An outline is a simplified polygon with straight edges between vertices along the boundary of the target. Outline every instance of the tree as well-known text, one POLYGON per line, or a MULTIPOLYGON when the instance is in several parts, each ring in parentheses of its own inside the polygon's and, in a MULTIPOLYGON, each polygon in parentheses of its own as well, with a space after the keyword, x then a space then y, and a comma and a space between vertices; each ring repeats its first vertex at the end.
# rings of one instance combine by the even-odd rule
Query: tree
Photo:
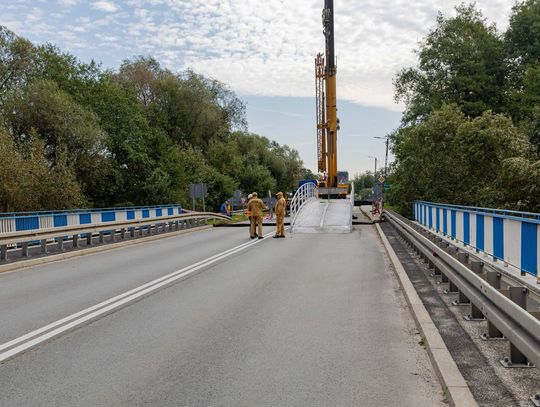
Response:
POLYGON ((26 163, 28 152, 41 148, 40 174, 46 174, 47 180, 41 182, 42 189, 35 183, 27 184, 27 203, 11 203, 9 207, 42 208, 42 201, 56 207, 65 197, 67 204, 84 201, 70 195, 66 197, 52 187, 45 188, 49 179, 55 186, 67 181, 65 191, 73 191, 72 184, 77 184, 85 203, 94 206, 135 205, 173 203, 188 203, 187 185, 192 182, 206 182, 209 186, 208 204, 215 208, 238 187, 246 191, 289 190, 294 188, 302 172, 302 163, 297 151, 246 131, 245 104, 224 84, 191 71, 173 72, 165 68, 153 57, 137 57, 123 62, 118 71, 104 70, 94 62, 87 64, 51 44, 35 46, 5 29, 0 29, 0 81, 0 124, 5 126, 13 147, 26 163))
POLYGON ((69 165, 76 169, 77 177, 82 182, 84 193, 89 193, 86 180, 90 178, 95 174, 106 154, 103 143, 104 135, 96 115, 78 104, 65 92, 60 89, 56 83, 49 80, 36 80, 27 86, 12 94, 2 107, 2 113, 10 127, 10 131, 17 143, 23 146, 29 139, 29 135, 35 132, 43 140, 47 159, 52 165, 56 164, 62 152, 65 151, 69 165))
POLYGON ((456 7, 456 16, 448 19, 441 14, 438 15, 436 28, 429 33, 418 49, 419 64, 418 68, 407 68, 400 71, 394 81, 396 100, 405 102, 407 107, 404 117, 404 123, 413 123, 426 117, 432 112, 440 108, 445 104, 456 103, 466 116, 473 117, 481 115, 485 110, 490 109, 495 112, 505 111, 505 77, 507 70, 504 45, 494 25, 489 27, 481 13, 475 9, 474 5, 456 7))
POLYGON ((84 205, 85 201, 81 190, 72 167, 67 164, 65 152, 61 153, 55 166, 50 166, 45 156, 44 146, 37 134, 32 133, 24 149, 18 148, 6 129, 0 128, 0 174, 0 207, 2 211, 24 211, 44 209, 58 209, 78 207, 84 205))
POLYGON ((536 63, 540 60, 540 0, 528 0, 516 3, 512 10, 512 14, 510 18, 509 25, 504 37, 509 57, 514 60, 520 65, 524 66, 536 63))
MULTIPOLYGON (((456 104, 444 106, 427 117, 425 121, 416 125, 402 128, 393 135, 394 151, 396 158, 396 167, 393 177, 393 189, 389 196, 392 203, 405 213, 410 213, 410 206, 413 200, 428 200, 438 202, 469 205, 502 205, 504 200, 500 191, 503 184, 506 190, 512 190, 512 184, 499 182, 506 176, 502 171, 508 160, 527 156, 530 146, 522 133, 516 128, 507 116, 486 111, 479 117, 472 119, 465 116, 456 104)), ((516 194, 512 207, 522 198, 516 194)))
POLYGON ((0 26, 0 102, 4 98, 5 94, 10 90, 25 83, 28 79, 28 77, 32 70, 32 61, 34 50, 33 45, 26 39, 18 37, 4 26, 0 26))

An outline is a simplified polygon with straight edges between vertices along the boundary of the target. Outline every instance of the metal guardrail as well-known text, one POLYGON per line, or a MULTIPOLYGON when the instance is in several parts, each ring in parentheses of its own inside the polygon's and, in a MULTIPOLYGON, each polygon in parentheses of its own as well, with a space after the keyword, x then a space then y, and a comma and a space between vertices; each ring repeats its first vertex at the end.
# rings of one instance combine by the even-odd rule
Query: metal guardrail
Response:
POLYGON ((291 227, 294 226, 298 214, 302 208, 309 200, 316 199, 316 192, 317 188, 313 183, 309 182, 300 186, 297 190, 293 197, 291 201, 290 208, 291 223, 291 227))
POLYGON ((473 320, 488 320, 488 332, 483 335, 483 340, 507 338, 510 343, 510 356, 500 361, 507 367, 529 367, 533 363, 540 367, 540 313, 537 311, 527 312, 528 289, 521 285, 511 285, 506 288, 501 288, 502 273, 495 271, 485 270, 484 265, 481 261, 469 261, 469 255, 453 246, 436 234, 409 222, 393 212, 385 211, 385 216, 397 231, 434 270, 434 275, 440 275, 443 282, 449 283, 449 292, 459 292, 460 303, 471 303, 472 313, 464 319, 473 320))
POLYGON ((28 248, 32 244, 41 246, 41 253, 46 253, 48 241, 53 238, 61 250, 66 237, 71 237, 74 247, 79 247, 79 238, 85 237, 87 246, 92 245, 93 234, 99 234, 99 242, 103 242, 105 234, 110 234, 113 241, 117 233, 124 239, 127 231, 132 238, 137 233, 142 236, 145 230, 149 231, 153 228, 159 232, 160 227, 164 230, 168 224, 169 230, 179 229, 188 226, 191 221, 205 220, 210 219, 231 220, 231 218, 221 214, 206 212, 191 212, 183 214, 151 219, 125 220, 91 224, 68 226, 10 232, 0 234, 0 261, 6 261, 8 256, 8 249, 12 246, 20 246, 22 257, 28 257, 28 248))
POLYGON ((540 214, 492 209, 437 204, 419 201, 414 203, 414 217, 417 222, 426 228, 439 233, 474 249, 506 264, 514 267, 523 274, 530 274, 538 277, 540 268, 540 214))

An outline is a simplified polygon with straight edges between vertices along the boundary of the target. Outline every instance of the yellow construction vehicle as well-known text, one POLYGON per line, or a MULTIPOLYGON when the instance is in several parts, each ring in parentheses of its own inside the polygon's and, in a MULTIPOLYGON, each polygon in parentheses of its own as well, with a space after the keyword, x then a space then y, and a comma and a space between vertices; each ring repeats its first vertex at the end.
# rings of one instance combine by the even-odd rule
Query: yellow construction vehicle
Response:
POLYGON ((316 98, 317 134, 318 170, 321 175, 319 182, 319 195, 340 198, 344 197, 349 193, 351 188, 349 183, 340 183, 338 179, 337 162, 337 133, 339 129, 339 120, 337 116, 336 76, 337 70, 335 59, 334 32, 334 0, 325 0, 322 16, 325 40, 325 54, 319 53, 315 60, 316 98))

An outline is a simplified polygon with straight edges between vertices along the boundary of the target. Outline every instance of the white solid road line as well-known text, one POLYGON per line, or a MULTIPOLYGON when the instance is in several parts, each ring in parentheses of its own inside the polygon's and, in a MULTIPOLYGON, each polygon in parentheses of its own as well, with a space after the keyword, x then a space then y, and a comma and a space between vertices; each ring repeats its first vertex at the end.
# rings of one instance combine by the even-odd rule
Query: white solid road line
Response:
MULTIPOLYGON (((151 293, 177 280, 185 277, 201 269, 217 262, 223 259, 259 243, 260 240, 247 242, 176 271, 102 302, 66 317, 5 343, 0 346, 0 351, 10 349, 0 354, 0 363, 56 336, 98 317, 111 312, 135 300, 151 293)), ((270 233, 264 236, 265 238, 270 236, 274 233, 270 233)))

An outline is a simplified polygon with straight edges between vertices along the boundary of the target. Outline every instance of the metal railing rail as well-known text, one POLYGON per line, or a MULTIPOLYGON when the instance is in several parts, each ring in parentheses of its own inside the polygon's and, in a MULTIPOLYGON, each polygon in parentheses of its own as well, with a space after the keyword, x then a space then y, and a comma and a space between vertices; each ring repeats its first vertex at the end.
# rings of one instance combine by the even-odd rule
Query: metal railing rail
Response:
POLYGON ((540 220, 532 216, 536 214, 491 209, 468 207, 451 205, 434 204, 417 200, 414 204, 414 219, 425 228, 438 233, 462 244, 497 261, 502 261, 507 266, 513 267, 523 275, 529 274, 540 278, 540 220))
POLYGON ((316 193, 317 189, 313 183, 309 182, 300 186, 294 195, 291 201, 290 207, 291 221, 291 227, 294 226, 298 214, 304 205, 309 201, 317 197, 316 193))
POLYGON ((489 333, 486 339, 506 337, 511 343, 511 356, 500 362, 510 365, 526 365, 531 362, 540 366, 540 320, 537 312, 530 312, 526 309, 528 290, 522 286, 511 286, 507 289, 500 289, 501 274, 494 271, 485 272, 482 262, 477 261, 469 263, 467 254, 450 245, 437 235, 418 226, 414 228, 406 221, 393 212, 385 211, 386 217, 407 242, 408 241, 427 263, 435 269, 435 275, 440 274, 444 276, 450 284, 455 286, 460 294, 466 298, 472 305, 472 315, 476 314, 476 318, 483 317, 488 320, 489 333), (457 258, 448 252, 453 251, 457 258))
POLYGON ((100 208, 77 208, 69 209, 47 210, 26 211, 10 212, 0 212, 0 218, 12 217, 29 216, 51 215, 64 214, 92 213, 114 211, 137 210, 143 210, 174 208, 181 208, 181 204, 170 204, 168 205, 157 205, 135 206, 106 207, 100 208))
POLYGON ((503 216, 508 217, 523 218, 536 220, 540 220, 540 213, 528 212, 512 210, 501 209, 480 207, 460 205, 449 204, 428 202, 426 201, 415 201, 415 203, 429 205, 438 207, 443 208, 447 207, 449 208, 471 212, 478 212, 486 214, 503 216))
POLYGON ((355 205, 355 195, 354 182, 351 182, 351 187, 350 198, 352 207, 356 206, 355 205))
POLYGON ((221 214, 209 212, 192 212, 183 214, 151 219, 126 220, 91 224, 66 226, 62 228, 56 227, 45 229, 38 229, 4 233, 0 234, 0 261, 7 261, 7 252, 10 245, 20 245, 23 257, 28 257, 28 247, 30 243, 41 244, 42 253, 46 253, 47 241, 50 239, 57 239, 61 248, 66 237, 70 236, 73 240, 73 246, 78 248, 78 239, 84 235, 88 245, 92 245, 92 235, 99 233, 101 242, 106 232, 110 234, 113 240, 117 232, 120 232, 121 238, 125 238, 126 230, 133 238, 138 230, 140 237, 143 233, 144 229, 155 227, 157 231, 161 225, 164 229, 167 224, 170 230, 174 229, 179 230, 181 222, 188 222, 202 220, 213 219, 231 221, 229 217, 221 214))

